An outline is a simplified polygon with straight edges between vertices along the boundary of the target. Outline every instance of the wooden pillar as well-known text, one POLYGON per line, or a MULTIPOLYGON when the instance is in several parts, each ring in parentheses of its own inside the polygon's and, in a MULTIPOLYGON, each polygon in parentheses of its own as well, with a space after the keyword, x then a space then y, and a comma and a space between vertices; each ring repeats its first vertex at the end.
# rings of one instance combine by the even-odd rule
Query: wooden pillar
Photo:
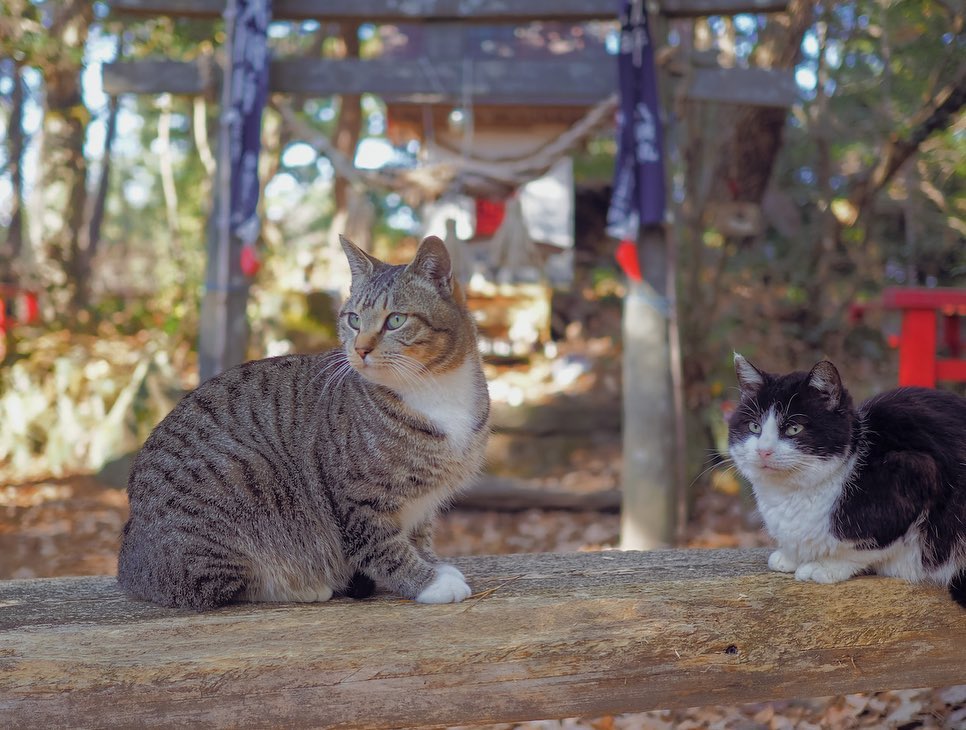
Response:
POLYGON ((247 359, 249 328, 246 311, 248 298, 249 281, 241 269, 241 241, 229 233, 227 243, 218 231, 221 202, 220 198, 215 201, 213 213, 208 225, 206 282, 202 300, 199 339, 199 382, 203 382, 225 370, 241 363, 247 359))
POLYGON ((623 449, 621 535, 621 549, 643 550, 669 546, 674 540, 676 502, 675 427, 669 341, 667 287, 667 240, 662 227, 644 229, 637 242, 644 281, 640 282, 629 281, 623 314, 623 449))
POLYGON ((937 331, 936 312, 932 309, 909 309, 903 311, 901 335, 899 353, 899 376, 898 381, 900 386, 936 387, 937 331))
POLYGON ((231 161, 232 67, 236 4, 235 0, 229 0, 224 13, 226 33, 222 79, 215 200, 207 229, 207 263, 204 295, 202 301, 199 340, 199 382, 203 382, 225 370, 246 361, 248 337, 247 306, 249 282, 241 269, 241 241, 232 233, 230 217, 231 179, 231 161))

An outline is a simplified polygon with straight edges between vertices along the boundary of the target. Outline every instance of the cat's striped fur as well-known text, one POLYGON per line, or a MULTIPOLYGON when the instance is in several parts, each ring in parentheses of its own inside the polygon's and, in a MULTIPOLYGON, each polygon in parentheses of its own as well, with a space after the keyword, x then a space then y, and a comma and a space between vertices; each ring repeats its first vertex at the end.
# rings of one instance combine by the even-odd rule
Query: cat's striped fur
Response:
POLYGON ((351 292, 338 318, 341 349, 319 356, 286 356, 251 362, 221 374, 185 397, 151 434, 134 463, 128 487, 131 510, 120 549, 118 580, 131 595, 166 605, 206 610, 233 600, 320 601, 341 593, 368 592, 373 582, 398 594, 425 602, 460 601, 471 593, 458 569, 439 562, 432 550, 431 529, 436 510, 480 469, 489 428, 489 400, 478 353, 475 328, 442 241, 427 237, 409 266, 387 266, 343 239, 353 278, 351 292))

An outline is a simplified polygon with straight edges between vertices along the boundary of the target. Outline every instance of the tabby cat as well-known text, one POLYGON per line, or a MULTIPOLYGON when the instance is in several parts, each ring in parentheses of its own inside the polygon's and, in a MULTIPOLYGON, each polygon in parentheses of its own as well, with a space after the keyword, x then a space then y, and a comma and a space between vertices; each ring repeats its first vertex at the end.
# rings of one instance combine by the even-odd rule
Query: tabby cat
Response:
POLYGON ((966 608, 966 399, 948 391, 907 387, 877 395, 855 408, 834 364, 822 360, 809 371, 780 375, 764 372, 736 353, 735 366, 742 397, 729 423, 729 447, 734 463, 751 484, 766 527, 779 546, 767 561, 772 570, 793 573, 797 579, 834 584, 866 571, 916 582, 932 582, 947 586, 953 598, 966 608))
POLYGON ((459 602, 472 593, 459 569, 439 561, 432 550, 431 527, 436 511, 479 471, 489 430, 489 398, 478 351, 475 327, 442 240, 432 236, 424 240, 410 265, 388 266, 342 238, 352 275, 351 291, 337 321, 341 348, 327 354, 285 356, 250 362, 222 373, 187 395, 153 431, 135 460, 129 480, 130 517, 124 528, 117 579, 131 595, 167 606, 206 610, 233 601, 325 601, 335 594, 366 596, 376 585, 423 603, 459 602))

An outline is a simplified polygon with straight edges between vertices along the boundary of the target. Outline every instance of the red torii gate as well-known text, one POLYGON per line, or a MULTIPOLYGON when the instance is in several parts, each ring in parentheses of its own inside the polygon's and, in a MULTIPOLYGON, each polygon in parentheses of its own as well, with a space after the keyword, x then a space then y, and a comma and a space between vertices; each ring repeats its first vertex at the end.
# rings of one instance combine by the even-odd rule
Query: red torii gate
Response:
POLYGON ((901 333, 896 344, 899 351, 899 386, 914 385, 934 388, 938 381, 966 382, 966 360, 960 336, 961 318, 966 318, 966 289, 940 288, 888 288, 883 292, 882 307, 902 311, 901 333), (950 357, 939 357, 939 344, 945 344, 950 357), (937 316, 941 319, 942 336, 940 340, 937 316))

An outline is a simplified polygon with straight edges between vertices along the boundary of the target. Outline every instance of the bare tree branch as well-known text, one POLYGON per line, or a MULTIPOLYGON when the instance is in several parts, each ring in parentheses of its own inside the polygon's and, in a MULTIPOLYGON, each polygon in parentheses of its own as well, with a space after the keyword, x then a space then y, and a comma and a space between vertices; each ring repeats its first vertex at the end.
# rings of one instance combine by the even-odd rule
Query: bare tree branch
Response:
POLYGON ((868 205, 876 194, 886 187, 903 164, 918 151, 923 142, 935 133, 944 129, 950 124, 959 110, 966 106, 966 64, 960 70, 956 80, 939 90, 921 110, 910 121, 908 134, 893 133, 884 148, 877 164, 864 179, 857 184, 850 198, 853 205, 859 210, 868 205))

